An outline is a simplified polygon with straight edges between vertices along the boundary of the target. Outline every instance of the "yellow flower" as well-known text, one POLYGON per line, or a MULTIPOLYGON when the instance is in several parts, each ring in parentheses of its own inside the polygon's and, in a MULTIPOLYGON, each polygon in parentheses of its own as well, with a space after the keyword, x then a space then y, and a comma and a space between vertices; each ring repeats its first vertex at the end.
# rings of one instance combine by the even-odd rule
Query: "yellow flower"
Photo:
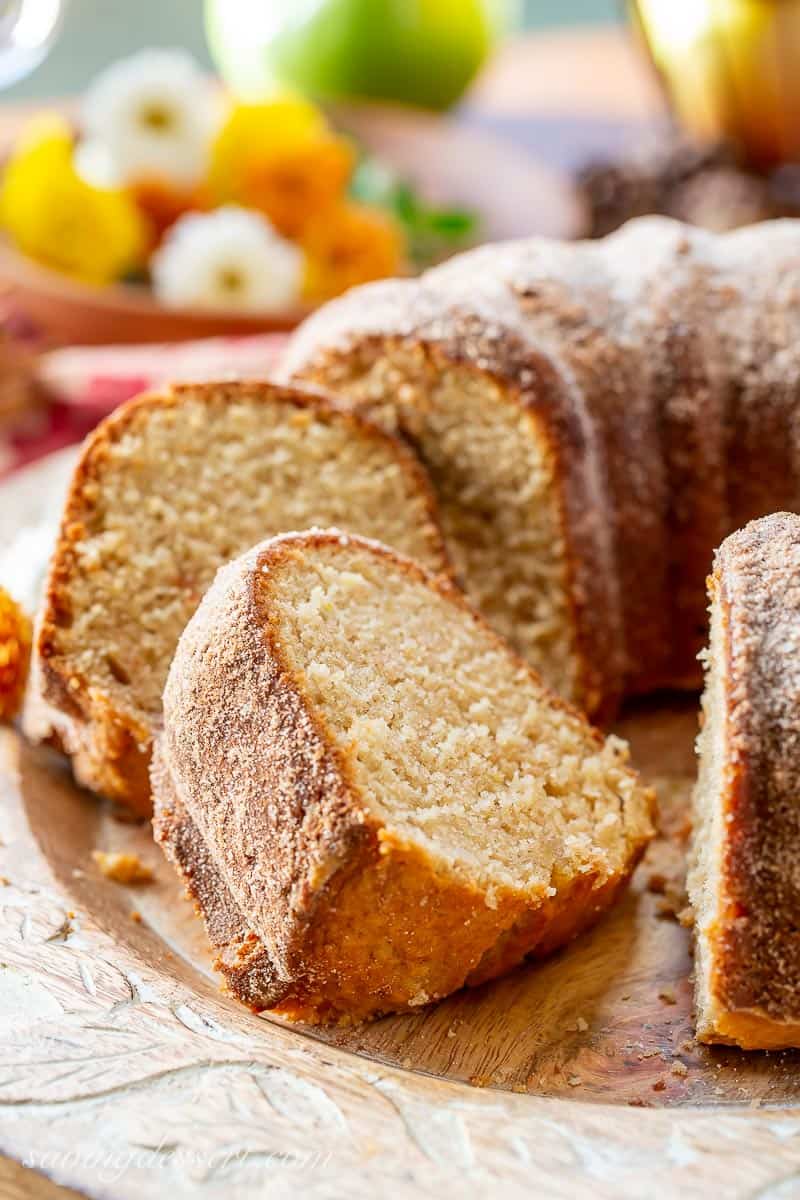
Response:
POLYGON ((35 121, 11 155, 0 186, 0 219, 17 246, 30 257, 51 267, 90 282, 105 283, 118 278, 142 262, 148 240, 146 224, 131 198, 124 191, 94 187, 75 171, 72 133, 66 122, 56 118, 35 121))
POLYGON ((284 96, 257 103, 240 102, 232 105, 215 139, 212 173, 219 168, 226 173, 242 162, 242 155, 264 143, 280 147, 315 138, 327 132, 327 123, 321 111, 309 101, 293 96, 284 96))
POLYGON ((217 200, 259 210, 283 236, 299 239, 313 220, 341 203, 353 169, 355 157, 351 143, 329 131, 322 114, 312 105, 302 100, 282 99, 258 104, 237 104, 231 110, 216 139, 211 152, 210 188, 217 200))
POLYGON ((320 219, 311 226, 303 242, 306 255, 305 295, 310 301, 319 302, 338 295, 349 288, 369 281, 401 273, 406 266, 404 240, 400 228, 390 215, 378 209, 355 203, 341 204, 331 215, 320 219))

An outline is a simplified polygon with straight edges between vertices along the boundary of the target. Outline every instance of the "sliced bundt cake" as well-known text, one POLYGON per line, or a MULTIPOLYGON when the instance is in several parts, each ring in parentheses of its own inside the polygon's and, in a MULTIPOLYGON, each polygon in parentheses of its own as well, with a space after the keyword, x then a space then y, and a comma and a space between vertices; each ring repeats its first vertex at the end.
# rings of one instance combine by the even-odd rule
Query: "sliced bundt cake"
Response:
POLYGON ((800 790, 800 516, 779 513, 754 522, 727 539, 718 552, 710 582, 711 632, 703 706, 704 722, 698 745, 700 765, 694 800, 694 826, 689 891, 695 915, 697 1031, 701 1041, 734 1043, 749 1049, 800 1045, 800 790))
POLYGON ((382 283, 355 290, 316 313, 292 339, 282 373, 331 387, 346 403, 402 428, 418 449, 440 494, 445 531, 469 595, 553 686, 594 713, 610 709, 619 695, 701 683, 696 658, 706 630, 704 583, 714 547, 739 524, 780 507, 800 509, 800 436, 797 415, 797 380, 800 375, 800 222, 773 222, 719 238, 663 218, 645 218, 603 241, 567 246, 538 239, 475 250, 412 281, 382 283))
POLYGON ((313 1021, 352 1019, 413 1007, 509 969, 526 955, 565 943, 610 904, 650 837, 651 796, 626 765, 626 746, 613 737, 604 742, 578 713, 554 697, 449 583, 378 543, 332 531, 313 531, 269 540, 221 570, 179 641, 164 695, 164 722, 153 765, 156 835, 181 872, 203 915, 232 990, 249 1004, 313 1021))
POLYGON ((406 446, 354 414, 338 411, 326 398, 262 383, 183 386, 131 402, 99 427, 86 444, 74 476, 53 561, 38 636, 37 671, 56 733, 72 757, 80 781, 144 814, 149 811, 148 766, 153 729, 160 716, 163 685, 177 639, 219 566, 269 534, 328 522, 378 537, 438 572, 448 568, 431 492, 421 467, 406 446))

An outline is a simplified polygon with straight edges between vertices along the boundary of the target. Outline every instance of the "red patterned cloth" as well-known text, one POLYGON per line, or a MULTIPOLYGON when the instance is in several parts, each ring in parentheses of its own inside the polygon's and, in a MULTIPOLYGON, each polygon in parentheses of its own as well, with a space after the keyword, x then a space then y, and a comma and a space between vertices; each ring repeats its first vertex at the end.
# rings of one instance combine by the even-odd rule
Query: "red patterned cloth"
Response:
POLYGON ((39 357, 36 374, 48 400, 45 405, 0 435, 0 478, 44 455, 79 440, 119 404, 142 392, 174 380, 198 381, 216 378, 256 378, 270 375, 287 340, 284 334, 266 334, 235 338, 213 338, 192 342, 135 346, 75 347, 48 352, 39 357))

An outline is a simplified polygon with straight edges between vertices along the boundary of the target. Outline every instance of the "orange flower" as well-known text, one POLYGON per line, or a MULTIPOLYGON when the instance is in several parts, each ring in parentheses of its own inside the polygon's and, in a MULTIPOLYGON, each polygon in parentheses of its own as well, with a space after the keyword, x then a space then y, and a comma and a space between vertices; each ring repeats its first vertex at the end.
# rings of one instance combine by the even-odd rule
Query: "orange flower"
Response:
POLYGON ((4 589, 0 588, 0 720, 11 721, 19 710, 26 681, 31 649, 31 625, 28 617, 4 589))
POLYGON ((246 206, 260 210, 283 236, 299 238, 314 220, 336 207, 342 199, 354 165, 353 151, 347 142, 331 134, 306 144, 254 156, 245 169, 241 201, 246 206))
POLYGON ((205 211, 211 207, 209 200, 201 188, 182 190, 161 179, 151 178, 142 180, 130 186, 129 190, 139 210, 146 218, 151 241, 151 248, 158 246, 169 228, 185 213, 195 211, 205 211))
POLYGON ((345 203, 328 216, 317 220, 309 229, 303 243, 306 254, 305 296, 311 301, 320 302, 340 294, 349 288, 369 281, 401 273, 405 267, 405 246, 401 229, 390 215, 378 209, 355 203, 345 203))
POLYGON ((355 158, 353 148, 347 140, 330 132, 319 112, 305 101, 285 99, 261 104, 238 104, 233 107, 215 141, 211 156, 210 186, 217 202, 233 203, 262 212, 282 235, 294 239, 300 238, 312 222, 341 203, 353 169, 355 158))

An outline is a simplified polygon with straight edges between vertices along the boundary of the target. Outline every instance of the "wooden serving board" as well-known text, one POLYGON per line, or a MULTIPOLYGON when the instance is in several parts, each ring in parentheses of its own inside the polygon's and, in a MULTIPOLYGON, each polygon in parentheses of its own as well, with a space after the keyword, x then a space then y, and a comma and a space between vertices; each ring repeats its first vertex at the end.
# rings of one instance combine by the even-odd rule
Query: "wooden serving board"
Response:
MULTIPOLYGON (((12 729, 0 733, 0 1148, 63 1183, 97 1196, 221 1196, 346 1195, 439 1196, 457 1187, 462 1195, 520 1195, 621 1197, 714 1195, 780 1200, 800 1194, 800 1060, 796 1053, 761 1054, 699 1047, 692 1041, 690 934, 678 921, 688 798, 693 775, 696 698, 656 700, 625 715, 618 730, 632 742, 634 761, 659 792, 662 828, 624 899, 598 926, 555 957, 416 1013, 349 1029, 319 1031, 253 1015, 219 991, 202 927, 145 826, 121 823, 105 805, 75 786, 63 761, 51 751, 29 747, 12 729), (93 849, 133 850, 156 871, 153 884, 126 888, 102 878, 91 858, 93 849)), ((31 589, 73 450, 28 470, 0 489, 0 583, 31 589)))

